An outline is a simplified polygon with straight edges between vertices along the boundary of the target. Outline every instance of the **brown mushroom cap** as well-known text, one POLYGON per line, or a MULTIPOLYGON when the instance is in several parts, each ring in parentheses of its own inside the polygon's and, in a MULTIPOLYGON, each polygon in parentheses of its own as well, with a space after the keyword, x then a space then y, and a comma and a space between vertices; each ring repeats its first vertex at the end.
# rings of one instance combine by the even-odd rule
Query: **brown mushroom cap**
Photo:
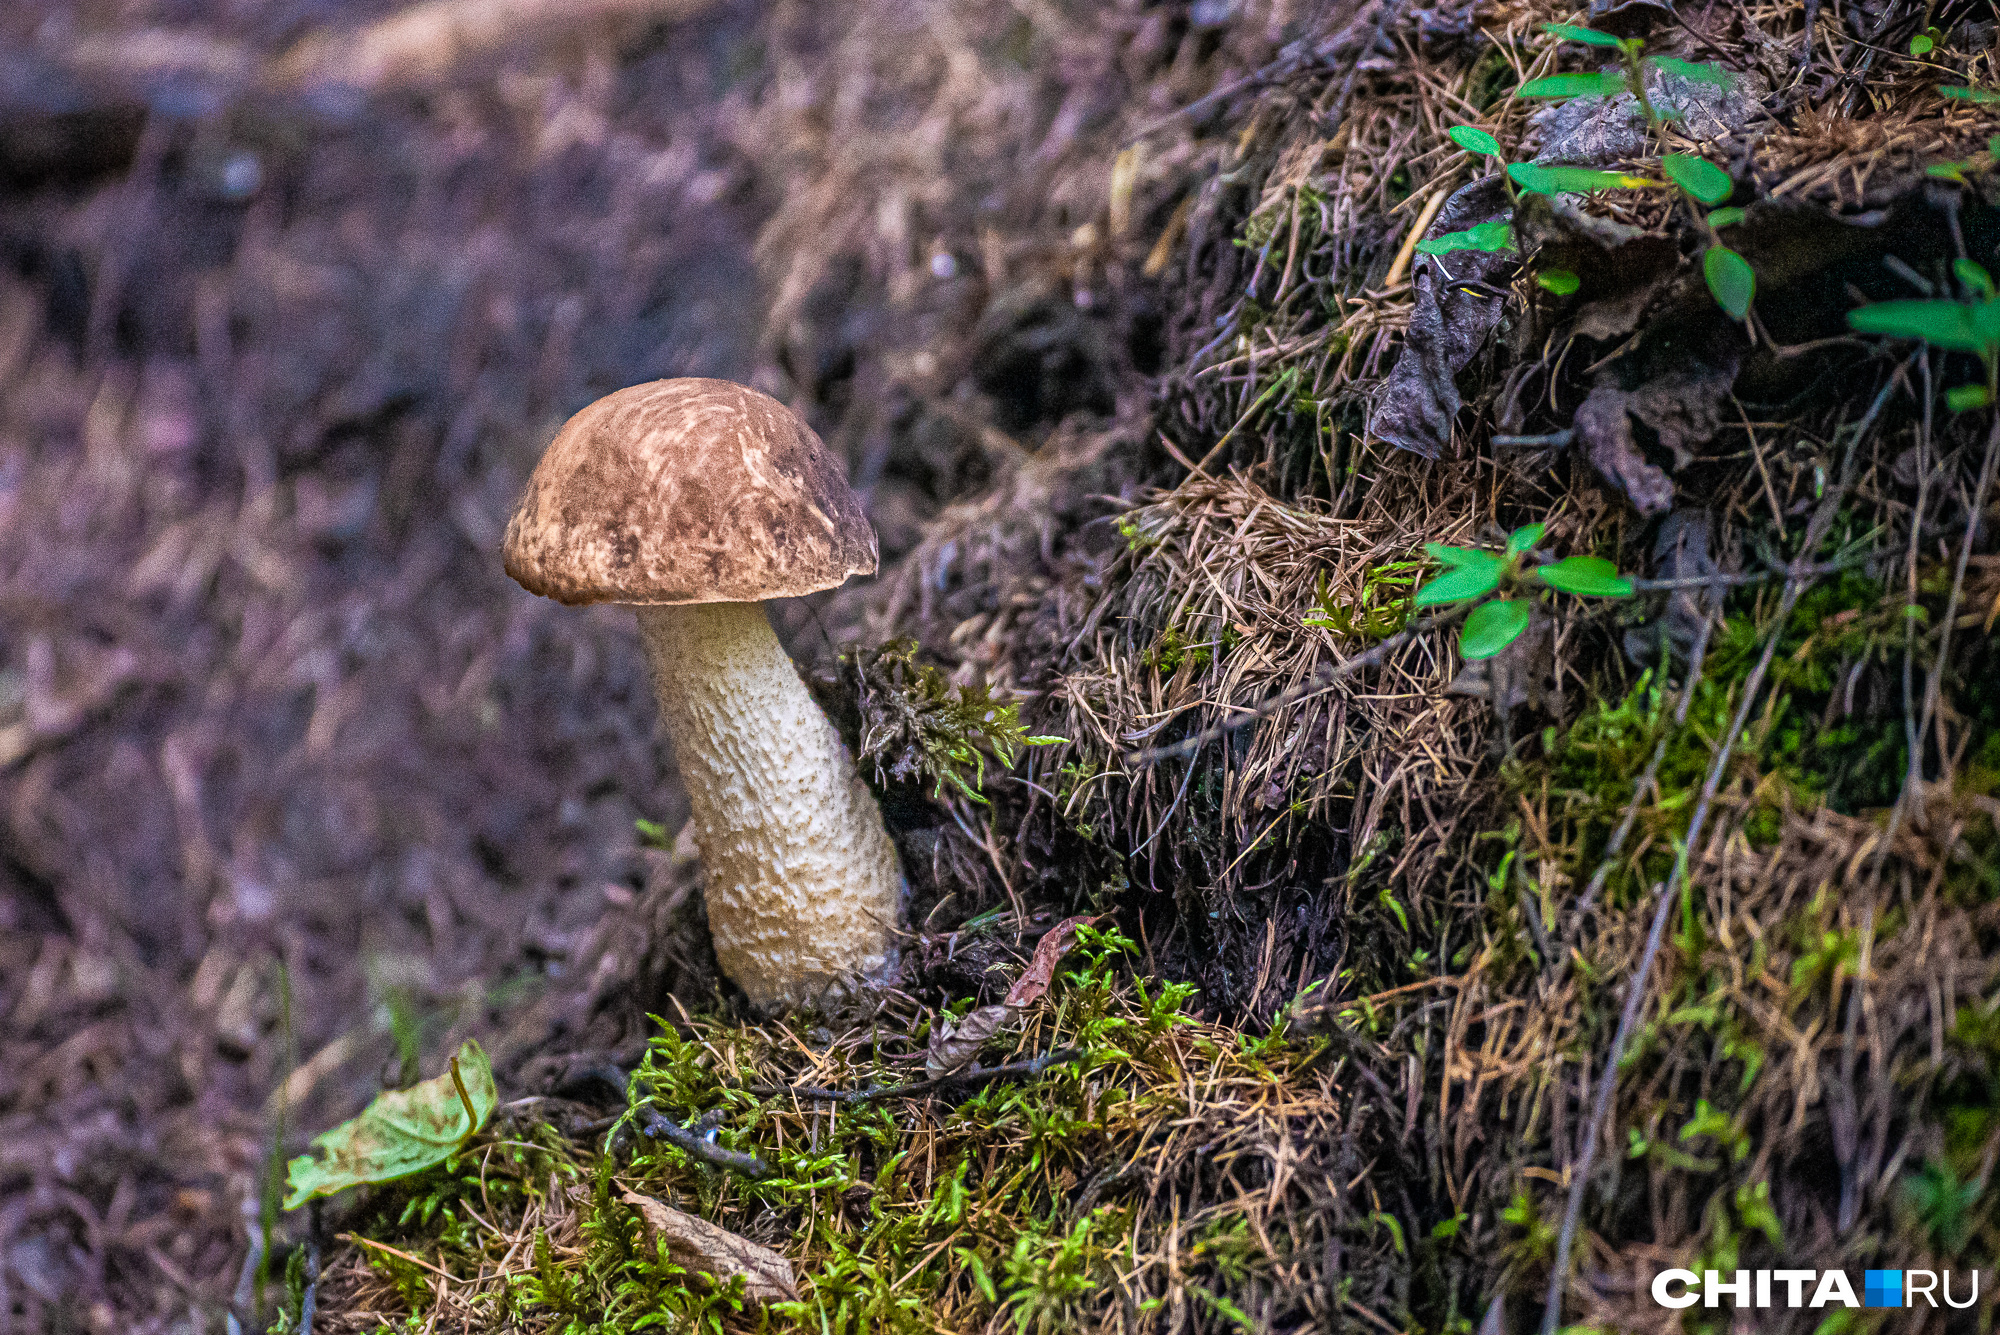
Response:
POLYGON ((605 602, 648 605, 759 601, 834 588, 855 573, 873 573, 878 559, 875 535, 833 456, 809 427, 779 401, 747 387, 716 379, 682 378, 631 386, 591 403, 563 426, 543 456, 505 533, 505 571, 529 591, 571 605, 605 602))

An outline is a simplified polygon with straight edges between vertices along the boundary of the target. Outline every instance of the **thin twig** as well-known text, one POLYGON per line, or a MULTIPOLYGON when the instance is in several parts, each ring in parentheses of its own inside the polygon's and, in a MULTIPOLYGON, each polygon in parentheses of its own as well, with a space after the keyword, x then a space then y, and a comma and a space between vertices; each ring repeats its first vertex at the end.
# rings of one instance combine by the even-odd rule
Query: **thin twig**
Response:
POLYGON ((1616 1087, 1619 1067, 1643 1006, 1650 974, 1662 943, 1667 922, 1739 737, 1746 725, 1790 615, 1810 579, 1806 558, 1820 545, 1851 485, 1860 443, 1888 395, 1885 387, 1849 444, 1838 485, 1823 498, 1809 522, 1758 663, 1745 680, 1742 698, 1711 762, 1672 871, 1657 892, 1657 904, 1639 965, 1632 977, 1616 1031, 1600 1075, 1577 1163, 1573 1171, 1545 1301, 1541 1335, 1555 1335, 1559 1328, 1569 1260, 1597 1147, 1616 1087))
POLYGON ((736 1172, 753 1179, 767 1176, 770 1170, 767 1164, 756 1156, 727 1149, 713 1142, 703 1135, 680 1125, 651 1108, 642 1108, 638 1110, 641 1130, 649 1137, 664 1140, 693 1157, 720 1168, 736 1172))
POLYGON ((878 1099, 907 1097, 928 1093, 943 1087, 969 1085, 1009 1078, 1031 1078, 1040 1075, 1051 1066, 1071 1061, 1083 1055, 1082 1049, 1070 1047, 1056 1049, 1028 1061, 985 1067, 976 1067, 901 1084, 844 1090, 810 1085, 745 1085, 740 1087, 746 1092, 762 1097, 790 1095, 816 1102, 854 1103, 878 1099))
POLYGON ((1647 792, 1655 785, 1658 772, 1675 731, 1685 719, 1687 711, 1700 680, 1705 651, 1714 625, 1713 616, 1705 616, 1690 658, 1689 668, 1672 726, 1664 730, 1643 773, 1635 785, 1633 795, 1584 893, 1573 908, 1572 931, 1580 926, 1620 860, 1625 842, 1635 825, 1647 792))
POLYGON ((299 1328, 300 1335, 313 1335, 317 1305, 317 1290, 322 1270, 321 1241, 324 1225, 321 1199, 315 1198, 310 1202, 308 1217, 309 1223, 304 1263, 304 1286, 301 1302, 299 1328))

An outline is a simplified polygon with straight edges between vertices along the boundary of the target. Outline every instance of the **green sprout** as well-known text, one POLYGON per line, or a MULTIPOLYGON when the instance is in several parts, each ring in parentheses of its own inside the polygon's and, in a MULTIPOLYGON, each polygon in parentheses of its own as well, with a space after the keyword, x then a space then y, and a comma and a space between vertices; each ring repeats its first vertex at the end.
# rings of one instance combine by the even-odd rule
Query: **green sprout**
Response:
POLYGON ((1513 643, 1530 624, 1534 594, 1552 591, 1587 597, 1627 598, 1634 594, 1633 586, 1608 559, 1580 554, 1549 564, 1529 567, 1525 564, 1547 529, 1539 522, 1515 529, 1501 552, 1428 543, 1423 550, 1448 569, 1419 589, 1414 600, 1419 609, 1480 600, 1467 618, 1460 635, 1460 654, 1469 661, 1493 657, 1513 643))
MULTIPOLYGON (((1678 153, 1664 155, 1659 164, 1668 182, 1623 172, 1525 162, 1508 163, 1496 138, 1474 126, 1456 125, 1446 131, 1453 143, 1467 152, 1499 160, 1504 170, 1501 178, 1512 199, 1519 192, 1553 194, 1664 187, 1670 180, 1691 202, 1711 237, 1703 257, 1703 275, 1712 296, 1733 321, 1746 319, 1755 294, 1755 273, 1743 256, 1720 243, 1719 229, 1742 222, 1743 209, 1722 207, 1736 188, 1728 172, 1698 156, 1678 153)), ((1623 38, 1578 25, 1550 23, 1542 28, 1560 39, 1619 52, 1622 70, 1554 74, 1526 82, 1517 90, 1518 96, 1540 98, 1635 95, 1652 134, 1657 138, 1675 114, 1656 109, 1644 87, 1648 69, 1659 69, 1694 81, 1727 88, 1733 76, 1716 65, 1645 54, 1643 38, 1623 38)), ((1516 248, 1511 216, 1420 242, 1417 251, 1439 256, 1464 249, 1495 253, 1516 248)), ((1566 270, 1550 270, 1537 276, 1538 285, 1557 296, 1569 296, 1582 286, 1578 276, 1566 270)))
POLYGON ((1858 332, 1919 339, 1937 348, 1978 354, 1985 367, 1985 384, 1960 385, 1947 391, 1946 404, 1954 411, 1974 410, 2000 403, 2000 299, 1988 270, 1972 260, 1961 258, 1954 262, 1954 273, 1968 297, 1962 301, 1943 298, 1885 301, 1848 311, 1847 324, 1858 332))

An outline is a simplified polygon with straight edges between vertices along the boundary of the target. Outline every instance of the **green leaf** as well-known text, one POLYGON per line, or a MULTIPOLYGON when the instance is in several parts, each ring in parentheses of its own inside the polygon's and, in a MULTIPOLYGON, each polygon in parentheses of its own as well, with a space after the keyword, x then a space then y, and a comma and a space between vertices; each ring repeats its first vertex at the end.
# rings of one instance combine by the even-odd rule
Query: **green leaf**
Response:
POLYGON ((1713 246, 1704 254, 1704 278, 1714 299, 1733 320, 1744 320, 1754 298, 1755 274, 1748 262, 1739 254, 1722 246, 1713 246))
POLYGON ((1945 395, 1948 408, 1954 412, 1963 412, 1984 408, 1990 405, 1992 398, 1986 386, 1977 384, 1969 384, 1949 389, 1945 395))
POLYGON ((1487 561, 1481 565, 1465 565, 1448 571, 1419 589, 1414 600, 1415 607, 1423 608, 1448 604, 1482 596, 1498 586, 1503 562, 1491 554, 1484 554, 1487 561))
POLYGON ((1919 34, 1912 37, 1909 44, 1909 54, 1913 57, 1919 57, 1929 54, 1935 47, 1935 41, 1927 34, 1919 34))
POLYGON ((1989 299, 1972 306, 1969 319, 1973 335, 1980 341, 1983 351, 2000 345, 2000 300, 1989 299))
POLYGON ((1734 74, 1718 65, 1704 62, 1692 62, 1673 57, 1650 57, 1646 64, 1693 82, 1727 90, 1735 85, 1736 78, 1734 74))
POLYGON ((1973 309, 1968 305, 1952 301, 1911 299, 1876 303, 1847 312, 1847 323, 1858 332, 1921 339, 1935 346, 1951 350, 1981 352, 1984 344, 1973 324, 1973 309))
POLYGON ((1506 555, 1517 556, 1533 550, 1545 534, 1547 526, 1538 522, 1518 528, 1510 535, 1506 547, 1506 555))
POLYGON ((1995 295, 1993 280, 1987 270, 1975 261, 1965 258, 1954 260, 1953 271, 1960 282, 1978 299, 1989 300, 1995 295))
POLYGON ((1462 631, 1460 643, 1461 654, 1467 661, 1489 658, 1506 649, 1526 628, 1531 618, 1531 604, 1525 601, 1501 599, 1482 604, 1469 615, 1462 631))
POLYGON ((1546 290, 1558 296, 1564 296, 1574 293, 1580 286, 1580 280, 1577 275, 1570 271, 1562 269, 1551 269, 1538 274, 1536 278, 1537 283, 1546 290))
POLYGON ((1496 139, 1486 131, 1468 125, 1455 125, 1448 129, 1447 134, 1454 144, 1469 152, 1500 157, 1502 150, 1496 139))
POLYGON ((1621 576, 1612 562, 1596 556, 1579 555, 1569 557, 1552 565, 1538 567, 1535 573, 1543 583, 1556 590, 1578 596, 1622 598, 1632 596, 1634 591, 1630 581, 1621 576))
POLYGON ((1964 164, 1956 162, 1930 164, 1926 169, 1926 174, 1932 178, 1947 180, 1962 184, 1966 183, 1964 172, 1964 164))
POLYGON ((1601 190, 1657 186, 1662 183, 1647 178, 1622 173, 1567 166, 1543 166, 1531 163, 1512 163, 1507 168, 1509 176, 1526 191, 1545 194, 1590 192, 1601 190))
POLYGON ((1463 250, 1474 250, 1493 253, 1513 247, 1513 236, 1510 222, 1503 218, 1476 225, 1469 229, 1445 234, 1419 242, 1415 249, 1420 253, 1438 255, 1463 250))
POLYGON ((2000 90, 1962 86, 1942 86, 1937 90, 1947 98, 1969 101, 1974 103, 1983 104, 2000 102, 2000 90))
POLYGON ((1738 207, 1728 207, 1715 210, 1707 216, 1707 221, 1710 226, 1717 229, 1736 225, 1742 221, 1746 215, 1745 209, 1738 207))
POLYGON ((1433 559, 1451 568, 1478 566, 1497 560, 1491 552, 1476 549, 1457 547, 1434 543, 1425 543, 1422 550, 1433 559))
POLYGON ((1562 39, 1605 48, 1622 49, 1624 44, 1621 39, 1611 34, 1576 25, 1557 23, 1544 23, 1542 27, 1544 31, 1562 39))
POLYGON ((1667 176, 1703 205, 1716 205, 1722 203, 1733 193, 1734 183, 1725 171, 1702 158, 1686 154, 1668 154, 1662 160, 1662 167, 1667 176))
POLYGON ((352 1186, 392 1181, 427 1169, 450 1158, 489 1118, 499 1099, 488 1059, 476 1041, 467 1040, 452 1060, 452 1070, 405 1090, 383 1092, 358 1116, 319 1135, 311 1143, 310 1152, 289 1162, 285 1210, 296 1209, 314 1197, 327 1196, 352 1186))
POLYGON ((1623 71, 1606 71, 1594 73, 1570 73, 1545 76, 1520 85, 1516 91, 1518 96, 1531 97, 1615 96, 1631 91, 1628 77, 1623 71))

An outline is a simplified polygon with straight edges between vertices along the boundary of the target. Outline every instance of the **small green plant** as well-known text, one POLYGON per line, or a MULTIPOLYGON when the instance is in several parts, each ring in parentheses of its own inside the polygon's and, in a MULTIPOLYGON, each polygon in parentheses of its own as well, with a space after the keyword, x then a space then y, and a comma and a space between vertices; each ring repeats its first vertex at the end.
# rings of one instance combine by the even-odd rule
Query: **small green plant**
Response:
POLYGON ((936 666, 918 662, 916 640, 897 640, 860 655, 863 721, 860 754, 874 763, 877 781, 927 779, 939 801, 952 791, 984 806, 988 801, 981 791, 989 753, 1003 768, 1011 768, 1022 748, 1062 744, 1065 738, 1029 734, 1020 720, 1018 703, 997 698, 986 684, 957 686, 936 666))
POLYGON ((2000 163, 2000 134, 1989 139, 1986 153, 1961 162, 1946 162, 1931 164, 1926 170, 1929 176, 1962 184, 1969 183, 1968 177, 1991 170, 2000 163))
POLYGON ((1412 592, 1424 563, 1420 561, 1391 562, 1369 571, 1359 596, 1351 604, 1340 601, 1328 583, 1325 571, 1318 576, 1313 607, 1302 619, 1303 625, 1367 639, 1380 639, 1402 630, 1413 605, 1412 592))
POLYGON ((1937 348, 1974 353, 1982 359, 1986 383, 1961 385, 1947 391, 1946 402, 1953 411, 1975 410, 2000 403, 2000 300, 1989 272, 1977 262, 1962 258, 1954 262, 1954 273, 1966 295, 1964 301, 1941 298, 1886 301, 1848 311, 1847 324, 1858 332, 1919 339, 1937 348))
MULTIPOLYGON (((1519 86, 1518 96, 1540 98, 1634 95, 1653 135, 1657 138, 1676 113, 1656 108, 1645 88, 1648 70, 1659 69, 1698 82, 1727 88, 1733 77, 1716 65, 1643 54, 1644 39, 1622 38, 1585 27, 1551 23, 1542 27, 1557 38, 1618 52, 1622 70, 1548 75, 1519 86)), ((1720 242, 1719 229, 1742 222, 1744 210, 1723 206, 1735 189, 1728 173, 1699 156, 1675 153, 1662 156, 1660 170, 1690 201, 1712 241, 1703 254, 1703 274, 1713 298, 1734 321, 1746 318, 1755 294, 1755 274, 1745 258, 1720 242)), ((1500 144, 1488 131, 1460 124, 1447 130, 1454 144, 1469 152, 1499 160, 1510 197, 1517 192, 1556 194, 1612 189, 1659 188, 1667 183, 1643 176, 1579 167, 1506 162, 1500 144)), ((1515 248, 1511 219, 1497 219, 1419 243, 1419 252, 1438 255, 1466 249, 1496 253, 1515 248)), ((1538 285, 1560 297, 1579 290, 1582 281, 1568 270, 1552 269, 1537 275, 1538 285)))
POLYGON ((1514 642, 1530 623, 1534 593, 1552 591, 1590 597, 1628 598, 1634 589, 1609 560, 1580 554, 1549 564, 1529 567, 1525 564, 1546 531, 1543 524, 1529 524, 1512 532, 1503 551, 1498 552, 1428 543, 1425 552, 1448 569, 1418 590, 1414 602, 1419 610, 1482 599, 1467 618, 1460 635, 1460 652, 1468 661, 1493 657, 1514 642), (1489 599, 1496 591, 1504 596, 1489 599))

